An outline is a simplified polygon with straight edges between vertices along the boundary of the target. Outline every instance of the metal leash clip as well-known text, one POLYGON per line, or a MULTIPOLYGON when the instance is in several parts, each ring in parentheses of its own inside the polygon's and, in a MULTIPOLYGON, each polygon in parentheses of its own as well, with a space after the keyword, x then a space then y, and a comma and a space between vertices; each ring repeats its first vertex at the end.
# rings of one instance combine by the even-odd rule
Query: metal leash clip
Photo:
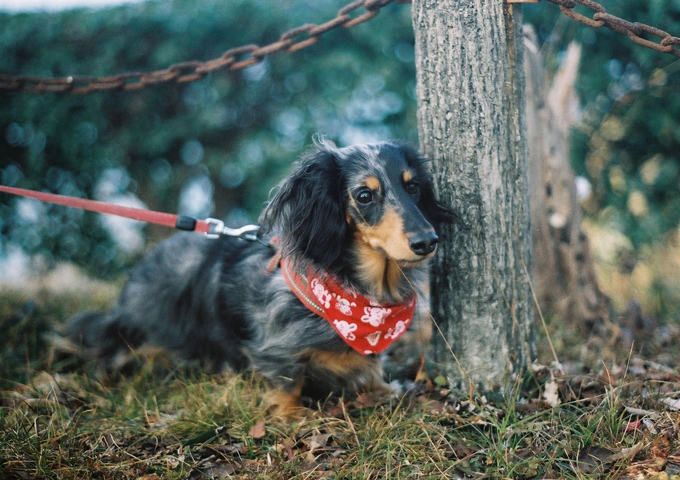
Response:
POLYGON ((232 228, 226 227, 223 221, 213 218, 208 218, 204 220, 210 225, 210 229, 206 236, 214 239, 223 236, 237 237, 238 238, 249 241, 257 241, 258 237, 257 235, 260 229, 259 225, 248 225, 238 228, 232 228))

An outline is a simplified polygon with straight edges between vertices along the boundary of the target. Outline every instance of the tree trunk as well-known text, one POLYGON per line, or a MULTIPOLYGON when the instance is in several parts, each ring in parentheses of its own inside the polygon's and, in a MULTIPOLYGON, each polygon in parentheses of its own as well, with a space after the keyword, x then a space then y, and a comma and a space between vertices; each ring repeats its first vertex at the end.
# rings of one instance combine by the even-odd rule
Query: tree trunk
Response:
POLYGON ((586 236, 582 230, 583 213, 576 193, 575 178, 569 163, 569 143, 572 125, 576 122, 579 102, 574 89, 581 55, 581 47, 574 43, 569 46, 549 89, 543 59, 539 52, 533 28, 525 26, 526 41, 527 115, 530 150, 529 170, 531 205, 531 217, 534 240, 534 286, 539 305, 545 315, 553 315, 580 332, 585 338, 596 326, 600 333, 614 333, 605 327, 609 324, 609 301, 599 288, 586 236))
POLYGON ((421 151, 432 160, 436 186, 442 200, 455 208, 460 218, 455 224, 444 228, 442 243, 433 268, 432 291, 432 314, 444 335, 435 334, 433 345, 434 361, 440 365, 454 385, 480 387, 484 390, 502 388, 527 366, 534 356, 532 302, 529 273, 532 267, 532 252, 528 195, 522 23, 521 7, 505 4, 500 0, 478 0, 474 2, 455 0, 415 0, 412 7, 416 46, 418 123, 421 151))

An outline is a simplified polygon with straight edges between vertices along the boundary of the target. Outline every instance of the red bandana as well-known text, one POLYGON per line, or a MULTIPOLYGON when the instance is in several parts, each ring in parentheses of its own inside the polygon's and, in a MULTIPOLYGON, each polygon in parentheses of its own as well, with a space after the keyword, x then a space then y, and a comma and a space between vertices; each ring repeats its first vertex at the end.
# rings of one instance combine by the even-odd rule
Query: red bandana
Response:
POLYGON ((407 330, 415 310, 416 300, 415 295, 402 303, 388 305, 375 303, 354 291, 345 289, 336 279, 328 275, 299 275, 286 259, 282 259, 281 264, 283 275, 290 289, 306 307, 329 322, 342 339, 356 351, 363 355, 380 353, 407 330))

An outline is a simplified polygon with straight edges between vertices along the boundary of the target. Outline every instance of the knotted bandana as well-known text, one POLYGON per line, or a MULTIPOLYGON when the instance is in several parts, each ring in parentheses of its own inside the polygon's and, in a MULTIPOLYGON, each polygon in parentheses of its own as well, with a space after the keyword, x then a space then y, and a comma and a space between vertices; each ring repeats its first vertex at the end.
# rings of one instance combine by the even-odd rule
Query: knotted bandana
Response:
POLYGON ((327 321, 349 346, 362 355, 376 354, 383 351, 406 331, 415 311, 416 301, 415 295, 401 303, 393 304, 376 304, 353 290, 344 288, 337 279, 328 274, 315 274, 309 272, 305 275, 297 273, 288 260, 284 258, 281 261, 282 274, 290 289, 307 308, 327 321))

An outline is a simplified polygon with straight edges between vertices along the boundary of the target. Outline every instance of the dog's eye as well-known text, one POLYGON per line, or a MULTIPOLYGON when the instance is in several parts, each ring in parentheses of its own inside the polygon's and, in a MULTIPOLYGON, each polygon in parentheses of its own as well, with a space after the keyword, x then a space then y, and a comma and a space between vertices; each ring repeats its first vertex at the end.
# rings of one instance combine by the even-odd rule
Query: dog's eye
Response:
POLYGON ((410 182, 405 185, 405 189, 408 194, 412 196, 417 196, 420 190, 419 185, 416 183, 410 182))
POLYGON ((356 199, 360 204, 365 204, 363 205, 370 203, 373 199, 373 193, 369 190, 363 190, 357 194, 356 199))

